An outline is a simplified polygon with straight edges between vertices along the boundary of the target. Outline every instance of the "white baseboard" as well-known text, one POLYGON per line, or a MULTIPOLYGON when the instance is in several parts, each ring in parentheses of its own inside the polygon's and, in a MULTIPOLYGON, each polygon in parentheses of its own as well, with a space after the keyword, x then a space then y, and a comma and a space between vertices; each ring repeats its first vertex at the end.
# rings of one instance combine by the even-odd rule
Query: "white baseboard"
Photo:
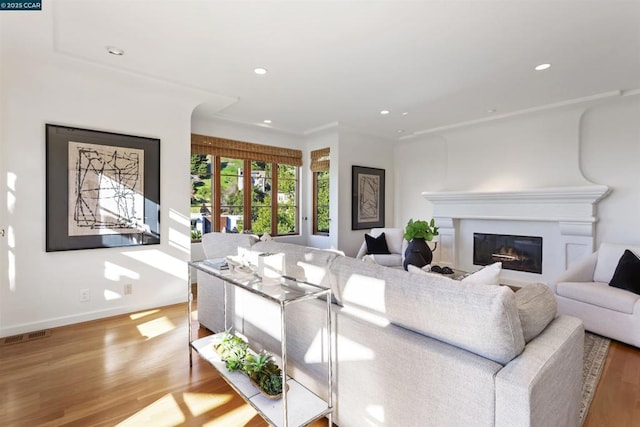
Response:
POLYGON ((162 307, 186 302, 186 296, 165 300, 167 301, 154 301, 153 305, 145 304, 131 305, 115 307, 103 310, 99 310, 81 313, 75 315, 52 318, 36 322, 28 322, 4 328, 0 328, 0 337, 4 337, 64 326, 101 319, 109 317, 162 307))

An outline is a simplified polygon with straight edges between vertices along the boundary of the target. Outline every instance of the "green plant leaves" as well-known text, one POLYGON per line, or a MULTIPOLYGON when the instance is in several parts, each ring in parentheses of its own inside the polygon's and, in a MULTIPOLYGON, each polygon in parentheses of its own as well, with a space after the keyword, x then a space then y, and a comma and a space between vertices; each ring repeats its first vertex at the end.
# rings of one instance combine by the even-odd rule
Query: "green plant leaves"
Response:
POLYGON ((252 353, 249 349, 248 343, 239 337, 225 330, 219 343, 215 345, 215 349, 225 363, 226 368, 231 372, 236 371, 240 371, 249 376, 262 391, 272 396, 279 395, 282 391, 282 371, 275 362, 272 355, 264 351, 258 354, 252 353))
POLYGON ((409 220, 405 228, 405 232, 404 237, 408 242, 416 238, 423 238, 428 241, 431 241, 434 237, 438 235, 438 228, 435 224, 435 220, 433 218, 428 222, 423 220, 419 220, 415 221, 412 219, 409 220))

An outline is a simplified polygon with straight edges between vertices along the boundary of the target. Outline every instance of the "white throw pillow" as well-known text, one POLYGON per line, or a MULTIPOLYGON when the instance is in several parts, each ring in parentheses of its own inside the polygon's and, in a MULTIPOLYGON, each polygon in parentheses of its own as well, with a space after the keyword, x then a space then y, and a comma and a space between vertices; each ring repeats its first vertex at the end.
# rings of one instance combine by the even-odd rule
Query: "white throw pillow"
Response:
POLYGON ((471 274, 463 279, 462 278, 462 282, 475 284, 482 285, 499 285, 499 277, 501 273, 502 267, 502 262, 497 262, 487 266, 476 272, 471 274))

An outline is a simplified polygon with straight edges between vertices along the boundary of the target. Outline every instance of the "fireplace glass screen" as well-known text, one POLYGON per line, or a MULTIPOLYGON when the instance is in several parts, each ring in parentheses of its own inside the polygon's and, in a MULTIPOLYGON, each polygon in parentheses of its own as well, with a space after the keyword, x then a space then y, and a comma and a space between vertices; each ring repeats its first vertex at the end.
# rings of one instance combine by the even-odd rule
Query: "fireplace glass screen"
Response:
POLYGON ((507 269, 542 274, 542 237, 534 237, 526 236, 474 233, 473 258, 473 264, 482 266, 491 264, 495 262, 502 262, 502 268, 507 269))

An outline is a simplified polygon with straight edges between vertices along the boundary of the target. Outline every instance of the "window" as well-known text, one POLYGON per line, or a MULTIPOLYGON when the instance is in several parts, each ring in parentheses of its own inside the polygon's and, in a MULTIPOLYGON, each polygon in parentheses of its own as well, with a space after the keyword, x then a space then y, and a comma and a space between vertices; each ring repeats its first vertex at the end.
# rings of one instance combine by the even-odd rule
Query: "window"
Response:
POLYGON ((298 219, 299 215, 298 196, 299 168, 301 161, 300 151, 192 134, 191 174, 191 230, 192 240, 199 240, 204 233, 223 230, 240 232, 248 230, 259 235, 266 233, 277 235, 297 234, 299 229, 298 219))
POLYGON ((278 192, 277 219, 277 234, 280 235, 297 233, 298 227, 298 168, 290 165, 278 165, 277 184, 278 192))
POLYGON ((325 149, 317 150, 311 152, 311 169, 313 173, 313 234, 320 235, 329 235, 329 212, 330 204, 329 189, 330 163, 329 159, 330 149, 325 147, 325 149))

